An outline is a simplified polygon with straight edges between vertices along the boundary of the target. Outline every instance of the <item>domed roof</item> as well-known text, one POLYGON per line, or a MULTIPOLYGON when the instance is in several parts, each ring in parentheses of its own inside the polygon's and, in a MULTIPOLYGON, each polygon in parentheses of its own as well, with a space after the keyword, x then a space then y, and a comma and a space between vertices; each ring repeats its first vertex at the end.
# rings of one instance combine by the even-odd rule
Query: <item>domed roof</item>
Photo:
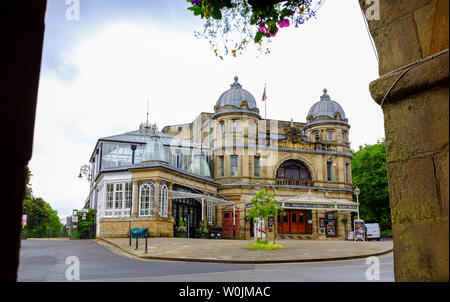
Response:
POLYGON ((340 105, 340 104, 335 101, 331 100, 329 95, 327 93, 327 89, 323 89, 324 94, 320 97, 320 101, 314 104, 310 109, 308 113, 308 117, 312 117, 313 120, 317 117, 322 116, 326 116, 333 119, 336 119, 335 114, 339 113, 341 119, 345 119, 345 113, 343 109, 340 105))
POLYGON ((223 93, 219 98, 216 104, 219 108, 223 107, 227 105, 231 105, 235 107, 240 108, 242 102, 245 101, 247 102, 249 108, 252 109, 257 107, 255 99, 251 93, 246 90, 241 88, 243 87, 238 82, 238 78, 236 75, 234 78, 234 83, 230 85, 232 87, 223 93))

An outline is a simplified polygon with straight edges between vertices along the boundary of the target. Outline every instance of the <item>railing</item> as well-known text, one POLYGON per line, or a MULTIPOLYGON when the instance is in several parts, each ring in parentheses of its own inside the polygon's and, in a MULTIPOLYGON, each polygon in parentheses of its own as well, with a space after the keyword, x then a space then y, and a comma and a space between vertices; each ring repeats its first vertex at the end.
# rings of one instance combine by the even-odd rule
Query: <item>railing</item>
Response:
POLYGON ((304 180, 286 179, 276 179, 276 183, 277 185, 292 186, 313 186, 313 182, 310 180, 304 180))

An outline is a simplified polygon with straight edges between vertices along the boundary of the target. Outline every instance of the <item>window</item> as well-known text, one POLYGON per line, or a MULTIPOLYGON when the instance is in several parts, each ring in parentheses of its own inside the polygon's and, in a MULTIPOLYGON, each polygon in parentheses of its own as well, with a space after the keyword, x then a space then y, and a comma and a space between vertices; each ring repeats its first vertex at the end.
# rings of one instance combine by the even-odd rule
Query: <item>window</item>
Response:
POLYGON ((153 215, 154 199, 154 188, 153 184, 151 184, 145 183, 141 185, 140 192, 139 214, 141 216, 148 216, 153 215))
POLYGON ((231 177, 237 177, 239 175, 238 170, 238 156, 236 155, 231 155, 230 158, 230 171, 231 177))
POLYGON ((125 183, 125 208, 131 208, 132 194, 132 183, 125 183))
POLYGON ((107 184, 106 201, 106 209, 111 209, 113 208, 114 192, 114 184, 107 184))
POLYGON ((220 123, 221 127, 221 131, 222 135, 225 134, 225 125, 223 121, 221 122, 220 123))
POLYGON ((102 161, 101 165, 103 169, 104 168, 118 166, 130 165, 132 162, 132 157, 133 151, 132 153, 131 145, 119 144, 104 143, 102 150, 102 161))
POLYGON ((207 201, 207 219, 208 223, 213 223, 213 210, 211 201, 207 201))
POLYGON ((115 193, 114 191, 115 199, 114 208, 117 209, 121 209, 123 205, 122 206, 123 196, 123 184, 119 183, 117 184, 115 184, 115 193))
POLYGON ((219 177, 224 177, 224 156, 219 156, 219 177))
POLYGON ((332 181, 332 162, 327 161, 327 181, 330 182, 332 181))
POLYGON ((260 177, 260 158, 259 156, 255 156, 254 159, 254 177, 260 177))
POLYGON ((345 132, 342 132, 342 142, 346 142, 345 136, 345 132))
POLYGON ((314 134, 316 142, 317 141, 321 140, 320 139, 320 137, 319 132, 315 132, 314 134))
POLYGON ((233 133, 237 133, 239 129, 238 125, 238 121, 237 120, 233 120, 233 133))
POLYGON ((168 189, 166 185, 165 184, 161 184, 160 186, 159 193, 159 215, 162 217, 167 217, 168 215, 168 189))
POLYGON ((350 181, 349 174, 349 163, 347 163, 345 164, 346 168, 346 182, 348 185, 350 181))
POLYGON ((333 132, 331 131, 327 131, 327 133, 328 141, 332 141, 333 139, 333 132))

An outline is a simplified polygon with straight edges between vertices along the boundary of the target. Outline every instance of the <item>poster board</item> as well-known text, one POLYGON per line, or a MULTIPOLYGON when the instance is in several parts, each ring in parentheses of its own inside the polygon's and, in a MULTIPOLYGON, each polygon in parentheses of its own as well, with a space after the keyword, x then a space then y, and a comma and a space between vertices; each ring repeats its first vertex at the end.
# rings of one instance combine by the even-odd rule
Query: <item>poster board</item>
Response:
POLYGON ((365 241, 366 233, 364 221, 362 220, 355 219, 354 222, 354 241, 365 241))
POLYGON ((263 219, 261 219, 255 218, 254 223, 254 228, 255 240, 258 239, 265 239, 265 223, 263 219))

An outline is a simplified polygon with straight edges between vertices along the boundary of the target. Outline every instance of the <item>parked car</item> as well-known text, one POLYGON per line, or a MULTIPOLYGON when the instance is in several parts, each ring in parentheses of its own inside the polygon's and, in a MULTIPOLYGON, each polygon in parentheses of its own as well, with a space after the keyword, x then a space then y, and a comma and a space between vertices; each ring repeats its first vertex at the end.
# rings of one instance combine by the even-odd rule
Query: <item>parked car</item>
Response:
POLYGON ((381 236, 379 224, 377 223, 367 223, 365 224, 366 230, 366 240, 377 239, 375 240, 379 241, 381 236))

